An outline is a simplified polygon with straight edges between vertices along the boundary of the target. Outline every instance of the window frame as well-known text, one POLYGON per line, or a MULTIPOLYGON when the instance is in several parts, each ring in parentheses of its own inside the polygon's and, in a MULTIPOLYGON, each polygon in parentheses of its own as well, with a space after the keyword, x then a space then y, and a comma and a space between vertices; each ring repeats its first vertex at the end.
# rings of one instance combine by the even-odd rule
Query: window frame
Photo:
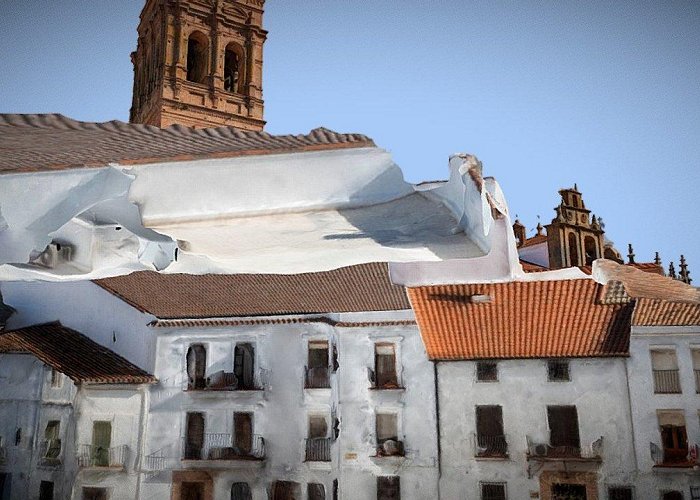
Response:
POLYGON ((475 381, 478 383, 494 383, 499 382, 500 376, 500 372, 499 367, 497 361, 487 360, 481 360, 475 362, 475 381), (484 373, 480 373, 480 368, 485 365, 493 365, 494 378, 483 378, 484 373))
POLYGON ((479 481, 479 496, 480 500, 490 500, 484 496, 484 487, 493 486, 501 486, 503 490, 503 500, 507 500, 508 498, 507 482, 503 481, 479 481))
POLYGON ((547 377, 547 382, 562 383, 571 382, 571 364, 569 359, 553 358, 546 361, 547 377), (555 376, 562 373, 562 367, 564 367, 564 376, 560 379, 555 376))

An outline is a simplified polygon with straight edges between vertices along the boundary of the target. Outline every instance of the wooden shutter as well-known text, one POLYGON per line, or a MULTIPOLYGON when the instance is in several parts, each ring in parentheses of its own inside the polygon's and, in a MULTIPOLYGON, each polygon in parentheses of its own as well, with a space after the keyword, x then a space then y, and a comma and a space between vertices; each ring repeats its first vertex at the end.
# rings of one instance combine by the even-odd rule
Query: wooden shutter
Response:
POLYGON ((252 413, 234 413, 235 445, 239 452, 245 455, 250 454, 252 450, 253 430, 252 413))
POLYGON ((255 385, 254 375, 255 377, 255 359, 254 346, 249 343, 236 344, 234 356, 234 373, 236 376, 238 383, 238 387, 241 389, 253 389, 255 385))
POLYGON ((203 345, 198 344, 190 346, 187 355, 187 372, 189 379, 189 388, 194 389, 203 389, 205 385, 206 357, 206 351, 203 345))
POLYGON ((183 482, 180 486, 180 500, 204 500, 204 483, 198 482, 183 482))
POLYGON ((205 426, 204 415, 201 413, 192 412, 187 414, 186 445, 185 458, 190 459, 202 459, 201 454, 204 442, 204 428, 205 426))
POLYGON ((381 476, 377 478, 377 500, 400 500, 400 480, 398 476, 381 476))
POLYGON ((252 500, 252 494, 248 483, 243 482, 233 483, 231 490, 231 500, 252 500))
POLYGON ((375 359, 376 387, 398 386, 398 383, 396 369, 396 358, 394 345, 388 344, 375 344, 375 359))
POLYGON ((551 406, 547 408, 550 433, 550 445, 556 447, 563 446, 580 448, 580 443, 578 423, 577 410, 575 406, 551 406))
POLYGON ((496 436, 502 436, 504 433, 502 415, 502 410, 501 406, 476 406, 476 422, 477 434, 480 436, 487 436, 491 437, 496 436))

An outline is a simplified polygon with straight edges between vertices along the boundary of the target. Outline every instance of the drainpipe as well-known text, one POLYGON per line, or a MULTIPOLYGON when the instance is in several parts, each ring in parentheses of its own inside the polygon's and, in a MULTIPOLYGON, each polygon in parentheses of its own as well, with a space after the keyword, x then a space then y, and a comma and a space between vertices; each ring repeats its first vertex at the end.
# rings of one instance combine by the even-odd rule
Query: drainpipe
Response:
POLYGON ((150 400, 149 396, 150 386, 141 386, 141 411, 138 440, 138 449, 139 451, 137 463, 137 491, 136 500, 140 500, 141 496, 141 488, 145 453, 146 444, 148 407, 150 400))
MULTIPOLYGON (((631 401, 631 396, 629 367, 629 362, 631 355, 631 351, 630 356, 624 359, 625 372, 626 376, 627 392, 627 400, 630 419, 630 423, 632 438, 634 469, 638 473, 638 464, 636 452, 637 452, 636 444, 635 440, 634 417, 631 401)), ((630 351, 632 350, 631 347, 631 338, 630 341, 630 351)))
POLYGON ((437 498, 441 499, 440 486, 442 473, 441 466, 441 421, 440 416, 439 393, 438 364, 438 360, 433 362, 434 372, 435 402, 437 442, 437 453, 438 455, 437 460, 438 470, 437 493, 437 498))

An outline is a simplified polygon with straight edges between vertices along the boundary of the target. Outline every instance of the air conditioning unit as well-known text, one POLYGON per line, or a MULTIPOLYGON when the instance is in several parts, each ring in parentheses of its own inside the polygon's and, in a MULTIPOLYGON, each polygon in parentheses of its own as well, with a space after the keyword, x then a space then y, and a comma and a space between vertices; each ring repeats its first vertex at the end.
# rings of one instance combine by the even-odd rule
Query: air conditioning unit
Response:
POLYGON ((30 263, 49 268, 55 268, 60 262, 70 262, 72 259, 73 247, 69 245, 53 241, 38 255, 30 259, 30 263))
POLYGON ((546 457, 548 453, 549 446, 544 443, 533 443, 530 447, 530 452, 531 456, 538 457, 546 457))

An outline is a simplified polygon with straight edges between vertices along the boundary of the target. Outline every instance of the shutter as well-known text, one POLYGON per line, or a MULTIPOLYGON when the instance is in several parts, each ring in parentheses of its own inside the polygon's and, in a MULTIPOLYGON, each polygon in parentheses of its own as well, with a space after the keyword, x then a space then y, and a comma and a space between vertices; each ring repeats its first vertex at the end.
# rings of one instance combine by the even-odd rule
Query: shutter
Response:
POLYGON ((496 436, 501 436, 504 434, 502 417, 502 408, 499 406, 476 406, 476 422, 477 434, 480 436, 487 436, 491 437, 496 436))
POLYGON ((578 426, 577 410, 575 406, 553 406, 548 408, 548 417, 550 432, 550 444, 555 447, 564 446, 580 448, 580 442, 578 426))
POLYGON ((185 454, 187 459, 202 459, 201 454, 204 442, 204 431, 205 423, 203 413, 187 413, 186 447, 185 454))
POLYGON ((234 356, 234 373, 238 381, 239 388, 246 389, 252 389, 255 385, 254 374, 255 376, 255 365, 254 346, 249 343, 236 344, 234 356))
POLYGON ((252 414, 248 413, 234 413, 235 445, 242 454, 246 455, 251 453, 252 449, 253 430, 252 427, 252 414))
POLYGON ((376 380, 377 387, 382 387, 386 386, 397 385, 396 362, 395 350, 393 345, 385 344, 377 344, 375 347, 375 358, 376 380))

